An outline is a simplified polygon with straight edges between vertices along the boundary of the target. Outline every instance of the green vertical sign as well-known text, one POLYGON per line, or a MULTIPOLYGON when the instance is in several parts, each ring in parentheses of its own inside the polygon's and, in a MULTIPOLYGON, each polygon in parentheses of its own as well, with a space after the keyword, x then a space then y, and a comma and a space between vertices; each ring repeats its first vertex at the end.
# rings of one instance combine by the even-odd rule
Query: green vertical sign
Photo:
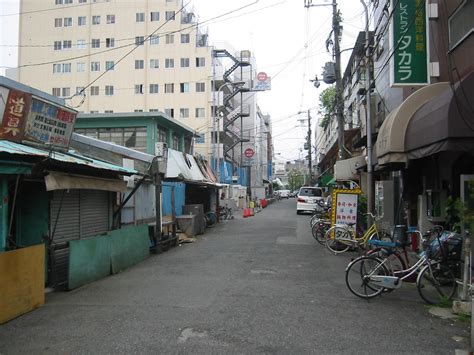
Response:
POLYGON ((428 73, 427 38, 426 7, 425 0, 399 0, 391 2, 396 4, 394 9, 393 16, 392 34, 394 53, 392 59, 393 66, 392 81, 392 85, 406 85, 427 84, 429 81, 428 73))

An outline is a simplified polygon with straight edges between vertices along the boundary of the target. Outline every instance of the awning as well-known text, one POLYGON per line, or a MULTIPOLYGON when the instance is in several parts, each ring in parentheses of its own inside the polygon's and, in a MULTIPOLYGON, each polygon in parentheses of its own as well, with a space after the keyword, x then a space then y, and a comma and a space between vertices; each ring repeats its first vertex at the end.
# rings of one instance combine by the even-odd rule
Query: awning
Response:
POLYGON ((191 155, 180 152, 172 149, 168 149, 168 155, 167 168, 165 178, 168 179, 173 179, 182 180, 188 183, 201 184, 211 186, 216 186, 214 181, 212 181, 209 175, 214 175, 206 170, 206 174, 203 174, 203 172, 195 158, 191 155))
POLYGON ((357 169, 362 167, 366 165, 365 160, 365 156, 358 156, 347 159, 341 160, 336 161, 335 168, 335 176, 336 180, 349 180, 358 179, 358 173, 357 169))
POLYGON ((406 137, 406 149, 409 159, 418 159, 424 157, 443 151, 474 152, 474 115, 472 109, 474 106, 474 72, 471 73, 453 87, 449 86, 440 94, 430 100, 421 108, 415 113, 408 126, 406 137))
POLYGON ((329 182, 334 179, 333 175, 329 174, 325 174, 320 177, 321 184, 324 185, 328 185, 329 182))
POLYGON ((443 92, 449 87, 449 83, 443 82, 429 85, 418 90, 412 94, 401 104, 386 117, 379 131, 378 138, 376 144, 376 152, 378 160, 378 166, 393 163, 406 163, 408 159, 405 148, 405 138, 408 125, 413 115, 426 103, 443 92))
POLYGON ((122 180, 109 179, 86 176, 82 176, 55 172, 50 172, 45 177, 46 190, 49 191, 55 190, 78 189, 83 189, 98 190, 118 192, 125 192, 127 189, 126 182, 122 180))

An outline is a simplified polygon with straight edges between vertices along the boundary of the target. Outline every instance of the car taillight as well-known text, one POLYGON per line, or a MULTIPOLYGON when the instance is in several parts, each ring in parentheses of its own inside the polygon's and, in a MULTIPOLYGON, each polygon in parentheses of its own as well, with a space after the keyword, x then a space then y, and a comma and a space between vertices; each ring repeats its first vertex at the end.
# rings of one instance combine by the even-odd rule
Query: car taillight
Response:
POLYGON ((303 198, 299 197, 297 200, 297 202, 305 202, 307 201, 303 198))

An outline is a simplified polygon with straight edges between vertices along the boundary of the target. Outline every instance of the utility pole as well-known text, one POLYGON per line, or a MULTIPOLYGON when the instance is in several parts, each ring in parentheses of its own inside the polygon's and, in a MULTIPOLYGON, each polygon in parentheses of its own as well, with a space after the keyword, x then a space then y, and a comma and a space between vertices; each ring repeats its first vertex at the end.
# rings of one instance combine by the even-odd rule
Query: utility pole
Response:
POLYGON ((310 111, 309 108, 307 112, 308 118, 308 160, 309 160, 308 164, 309 172, 309 176, 310 184, 312 184, 312 151, 312 142, 311 137, 312 133, 311 128, 311 118, 310 111))
MULTIPOLYGON (((340 35, 340 21, 337 5, 337 1, 333 0, 332 4, 333 10, 333 19, 332 24, 334 39, 335 77, 336 75, 336 98, 335 109, 338 126, 338 135, 339 159, 343 159, 347 158, 347 151, 344 145, 344 125, 345 127, 344 112, 342 83, 341 72, 341 64, 340 45, 339 41, 340 35)), ((324 4, 326 3, 316 4, 312 4, 313 0, 305 0, 305 7, 322 6, 327 6, 331 4, 324 4)))
POLYGON ((344 129, 345 123, 343 109, 344 109, 343 100, 342 84, 341 71, 341 59, 339 37, 340 39, 340 31, 339 16, 337 8, 337 4, 336 0, 333 0, 333 23, 334 45, 335 66, 336 82, 336 107, 335 107, 338 126, 338 139, 339 155, 339 159, 345 159, 347 156, 344 139, 344 129))

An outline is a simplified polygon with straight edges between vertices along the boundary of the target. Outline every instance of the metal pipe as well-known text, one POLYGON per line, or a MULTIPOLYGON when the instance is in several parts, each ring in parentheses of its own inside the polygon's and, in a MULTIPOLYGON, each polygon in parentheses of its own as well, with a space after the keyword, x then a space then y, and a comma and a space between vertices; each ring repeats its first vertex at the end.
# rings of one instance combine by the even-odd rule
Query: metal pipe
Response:
MULTIPOLYGON (((371 89, 371 77, 370 68, 371 58, 370 41, 368 8, 364 0, 360 0, 364 8, 366 24, 365 32, 366 60, 366 84, 365 82, 366 90, 366 122, 367 152, 367 208, 368 212, 372 213, 374 209, 374 193, 373 170, 373 165, 372 156, 373 152, 372 137, 371 103, 371 97, 370 93, 371 89)), ((372 223, 371 217, 369 213, 368 218, 368 226, 372 223)))

